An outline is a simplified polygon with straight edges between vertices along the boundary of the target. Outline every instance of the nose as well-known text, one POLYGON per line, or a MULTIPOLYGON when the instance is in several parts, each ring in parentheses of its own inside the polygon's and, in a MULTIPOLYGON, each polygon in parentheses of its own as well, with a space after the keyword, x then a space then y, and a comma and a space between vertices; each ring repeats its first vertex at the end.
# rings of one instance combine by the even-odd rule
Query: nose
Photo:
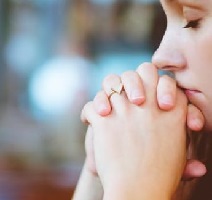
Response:
POLYGON ((152 62, 158 69, 162 70, 171 71, 173 72, 178 70, 182 70, 186 65, 186 60, 183 54, 183 52, 181 48, 179 37, 176 33, 170 33, 167 31, 166 31, 159 47, 155 52, 152 58, 152 62))

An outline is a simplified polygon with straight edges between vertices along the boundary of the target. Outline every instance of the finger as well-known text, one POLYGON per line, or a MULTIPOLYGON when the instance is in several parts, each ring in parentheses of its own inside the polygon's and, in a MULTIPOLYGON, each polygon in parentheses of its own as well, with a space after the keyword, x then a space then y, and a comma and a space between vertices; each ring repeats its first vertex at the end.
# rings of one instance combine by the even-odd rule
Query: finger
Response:
POLYGON ((134 104, 138 105, 142 104, 145 100, 145 94, 141 78, 140 77, 137 72, 133 71, 126 71, 128 72, 124 72, 121 76, 121 80, 124 86, 125 91, 128 98, 130 102, 134 103, 134 104))
POLYGON ((85 141, 85 148, 87 156, 86 160, 87 166, 90 172, 94 174, 95 175, 97 175, 97 171, 96 166, 94 153, 93 144, 93 131, 90 125, 87 130, 85 141))
POLYGON ((105 92, 109 98, 109 99, 111 103, 112 110, 115 112, 122 112, 125 107, 126 109, 126 103, 128 102, 126 98, 125 92, 120 92, 123 88, 123 86, 121 82, 121 78, 117 75, 115 75, 113 74, 106 77, 103 82, 103 88, 105 92), (114 91, 118 91, 118 92, 114 92, 114 91))
POLYGON ((188 108, 188 101, 184 93, 179 89, 177 89, 176 92, 176 102, 174 108, 172 109, 175 113, 174 118, 180 120, 177 122, 184 124, 185 126, 182 126, 180 127, 184 129, 182 130, 184 133, 185 128, 186 128, 186 124, 188 108))
POLYGON ((81 112, 81 117, 80 115, 81 120, 84 124, 89 125, 89 122, 85 114, 84 108, 81 112))
POLYGON ((104 91, 99 91, 101 92, 98 92, 94 99, 94 107, 97 113, 102 116, 106 116, 110 114, 111 111, 111 107, 110 102, 108 98, 108 97, 104 91))
POLYGON ((158 75, 156 67, 153 64, 149 63, 145 63, 141 65, 140 65, 137 70, 138 73, 141 78, 143 83, 143 87, 145 88, 145 93, 146 101, 144 102, 148 103, 147 102, 151 105, 155 105, 156 101, 156 90, 158 82, 158 75))
POLYGON ((176 100, 176 89, 177 89, 176 85, 176 81, 170 77, 166 75, 160 76, 157 88, 157 98, 158 104, 160 108, 160 109, 165 110, 170 110, 175 106, 176 100))
POLYGON ((201 177, 205 175, 207 171, 206 166, 204 164, 197 160, 189 160, 188 159, 187 164, 184 171, 182 179, 185 180, 192 180, 190 179, 201 177))
POLYGON ((111 93, 111 89, 115 89, 116 91, 117 87, 119 87, 121 83, 121 79, 120 76, 113 74, 106 76, 103 81, 103 88, 108 97, 111 93))
POLYGON ((186 96, 183 91, 178 88, 176 88, 176 93, 175 104, 174 109, 177 107, 185 108, 186 106, 186 110, 184 108, 184 111, 186 111, 186 116, 187 116, 188 108, 188 100, 186 96))
POLYGON ((199 131, 203 128, 205 120, 204 121, 204 117, 202 113, 198 108, 191 104, 189 104, 188 108, 187 121, 187 125, 190 130, 195 131, 199 131))
POLYGON ((95 119, 97 115, 97 114, 94 109, 94 106, 92 101, 91 101, 87 103, 86 103, 83 109, 82 108, 81 117, 81 121, 86 124, 88 124, 92 123, 93 119, 94 121, 95 119))

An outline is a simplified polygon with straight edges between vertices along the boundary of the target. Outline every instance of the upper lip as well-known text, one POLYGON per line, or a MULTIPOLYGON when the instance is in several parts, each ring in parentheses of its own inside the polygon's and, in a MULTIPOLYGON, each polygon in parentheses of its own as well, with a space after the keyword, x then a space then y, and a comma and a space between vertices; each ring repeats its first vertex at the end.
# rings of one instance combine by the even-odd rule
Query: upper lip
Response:
POLYGON ((177 86, 183 90, 183 91, 188 90, 193 91, 200 92, 200 91, 196 89, 191 87, 192 88, 187 87, 182 84, 178 82, 177 81, 177 86))

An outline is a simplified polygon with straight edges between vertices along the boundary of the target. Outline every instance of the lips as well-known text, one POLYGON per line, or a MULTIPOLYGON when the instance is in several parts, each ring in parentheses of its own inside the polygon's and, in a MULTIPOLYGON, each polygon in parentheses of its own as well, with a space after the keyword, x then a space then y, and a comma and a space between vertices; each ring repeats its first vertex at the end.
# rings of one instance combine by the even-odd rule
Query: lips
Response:
POLYGON ((183 90, 185 91, 197 93, 200 93, 200 91, 195 89, 190 89, 184 88, 183 90))
POLYGON ((199 90, 187 89, 183 89, 184 93, 185 91, 186 96, 192 96, 190 95, 194 96, 193 95, 201 93, 199 90))
POLYGON ((198 90, 194 89, 190 89, 182 87, 180 87, 185 93, 186 94, 190 95, 200 93, 202 93, 198 90))
POLYGON ((194 97, 194 96, 199 94, 202 92, 196 89, 190 88, 185 87, 178 83, 178 87, 182 89, 188 98, 190 97, 194 97))
POLYGON ((177 84, 179 88, 181 88, 183 91, 191 93, 200 93, 200 91, 196 89, 189 87, 191 88, 184 86, 178 82, 177 84))
POLYGON ((186 84, 185 85, 179 84, 179 83, 178 81, 177 85, 181 90, 182 88, 182 90, 186 96, 189 102, 190 103, 192 104, 201 110, 202 110, 205 104, 206 99, 204 93, 202 91, 195 89, 197 88, 191 87, 185 86, 186 84))

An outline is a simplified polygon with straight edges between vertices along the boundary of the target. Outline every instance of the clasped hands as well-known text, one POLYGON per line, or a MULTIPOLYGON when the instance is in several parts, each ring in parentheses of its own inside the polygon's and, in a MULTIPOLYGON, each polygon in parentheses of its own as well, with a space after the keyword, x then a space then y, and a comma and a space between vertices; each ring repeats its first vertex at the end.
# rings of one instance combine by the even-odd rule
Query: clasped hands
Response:
POLYGON ((81 116, 82 121, 89 124, 85 145, 87 156, 87 166, 90 171, 100 177, 104 190, 104 199, 124 199, 128 194, 130 198, 153 199, 153 194, 162 199, 170 199, 174 193, 182 177, 186 179, 203 176, 206 171, 205 166, 200 162, 196 160, 187 159, 187 129, 194 131, 200 131, 204 125, 204 119, 201 112, 194 106, 188 103, 186 96, 177 86, 176 81, 166 75, 159 77, 155 66, 150 63, 144 63, 135 71, 130 71, 123 73, 120 77, 116 75, 111 75, 105 78, 103 84, 103 90, 98 93, 92 102, 87 103, 83 109, 81 116), (124 91, 120 94, 114 93, 109 99, 108 97, 111 93, 111 88, 115 88, 123 83, 124 91), (151 190, 151 194, 142 192, 151 190))

